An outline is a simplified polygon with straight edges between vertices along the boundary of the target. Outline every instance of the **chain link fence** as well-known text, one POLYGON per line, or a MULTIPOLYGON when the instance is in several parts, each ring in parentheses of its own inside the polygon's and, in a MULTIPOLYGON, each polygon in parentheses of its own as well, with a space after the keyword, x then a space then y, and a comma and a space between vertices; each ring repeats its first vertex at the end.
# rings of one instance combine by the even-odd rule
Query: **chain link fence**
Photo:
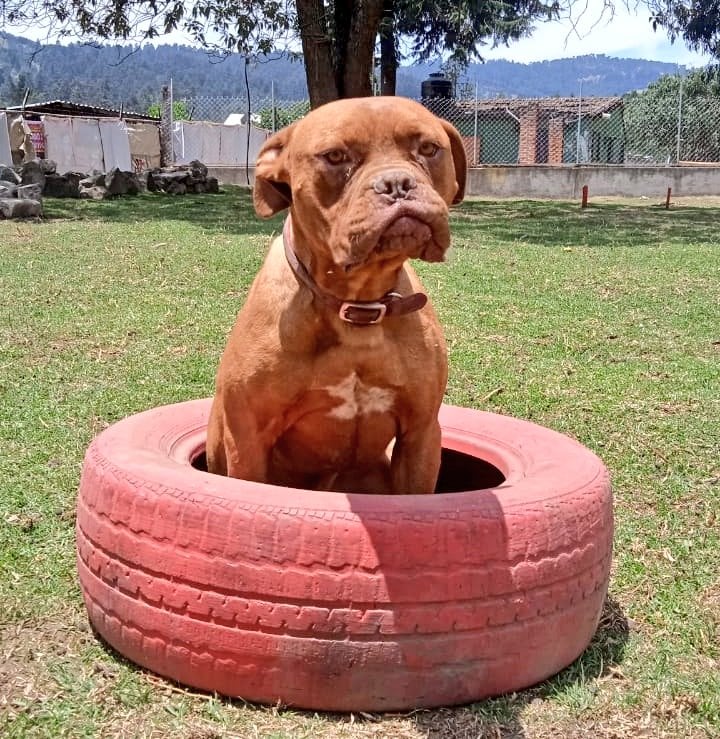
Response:
MULTIPOLYGON (((648 90, 619 97, 483 98, 465 94, 454 98, 436 97, 420 100, 429 110, 453 123, 462 136, 469 162, 474 166, 487 165, 547 164, 560 165, 590 164, 665 165, 689 163, 720 163, 720 97, 688 95, 683 89, 683 79, 679 76, 670 90, 648 90)), ((237 97, 197 97, 176 100, 175 117, 224 123, 251 123, 255 127, 269 132, 276 131, 307 114, 311 107, 307 100, 237 97)))
POLYGON ((625 106, 626 164, 659 164, 720 163, 720 99, 708 96, 679 98, 666 105, 655 105, 653 100, 637 96, 626 99, 625 106))
POLYGON ((275 132, 307 114, 310 109, 309 100, 281 101, 268 98, 226 97, 206 97, 179 98, 176 107, 176 119, 178 108, 184 117, 191 120, 201 120, 220 123, 245 122, 249 119, 254 126, 275 132))

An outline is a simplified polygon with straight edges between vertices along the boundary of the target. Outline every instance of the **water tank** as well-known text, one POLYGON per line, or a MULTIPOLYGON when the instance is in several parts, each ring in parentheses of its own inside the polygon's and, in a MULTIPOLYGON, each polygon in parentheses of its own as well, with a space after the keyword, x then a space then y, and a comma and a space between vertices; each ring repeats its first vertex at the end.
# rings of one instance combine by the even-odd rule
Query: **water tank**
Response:
POLYGON ((452 99, 452 82, 445 77, 444 73, 441 72, 429 73, 429 78, 421 83, 421 98, 425 99, 437 98, 452 99))

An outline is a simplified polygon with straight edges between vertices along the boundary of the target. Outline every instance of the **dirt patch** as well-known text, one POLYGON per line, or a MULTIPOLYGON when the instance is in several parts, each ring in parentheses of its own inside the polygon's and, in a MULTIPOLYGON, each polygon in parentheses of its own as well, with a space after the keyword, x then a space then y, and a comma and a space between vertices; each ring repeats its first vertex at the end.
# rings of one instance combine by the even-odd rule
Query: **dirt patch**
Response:
POLYGON ((71 660, 79 659, 80 652, 92 638, 87 625, 82 623, 78 614, 71 614, 68 619, 56 619, 44 622, 26 622, 0 626, 0 708, 12 715, 33 703, 42 702, 56 696, 61 690, 47 669, 49 662, 66 659, 71 660))
MULTIPOLYGON (((702 608, 708 614, 714 633, 714 644, 720 644, 720 579, 704 591, 700 596, 700 603, 702 608)), ((720 660, 716 660, 715 668, 720 670, 720 660)))
MULTIPOLYGON (((606 204, 633 205, 639 207, 644 207, 653 206, 665 208, 665 197, 616 197, 602 196, 592 197, 592 195, 589 203, 606 204)), ((715 208, 720 207, 720 197, 716 196, 705 196, 677 197, 671 196, 670 209, 693 207, 698 208, 715 208)))
MULTIPOLYGON (((62 727, 72 727, 83 734, 118 739, 161 739, 171 736, 181 739, 479 739, 581 739, 657 739, 704 736, 692 726, 698 703, 692 695, 669 697, 617 712, 617 701, 634 677, 622 674, 621 649, 614 642, 624 642, 629 625, 619 606, 610 600, 604 611, 594 649, 603 651, 603 667, 594 678, 589 674, 567 681, 555 681, 521 693, 464 707, 414 711, 401 714, 327 714, 253 705, 184 688, 131 665, 105 645, 90 630, 84 613, 79 609, 47 619, 0 626, 0 730, 10 728, 9 736, 24 736, 17 727, 31 726, 28 735, 51 735, 62 727)), ((709 589, 705 595, 708 608, 716 608, 720 599, 720 589, 709 589)))

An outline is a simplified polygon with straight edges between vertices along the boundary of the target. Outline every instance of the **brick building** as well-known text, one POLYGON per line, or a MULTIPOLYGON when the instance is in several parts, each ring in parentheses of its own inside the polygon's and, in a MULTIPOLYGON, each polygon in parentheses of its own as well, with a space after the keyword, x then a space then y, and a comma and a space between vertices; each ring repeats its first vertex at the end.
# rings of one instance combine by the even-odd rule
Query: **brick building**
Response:
POLYGON ((431 101, 430 107, 438 114, 454 123, 463 136, 469 160, 474 164, 518 164, 619 163, 624 161, 623 99, 619 97, 594 97, 582 99, 570 97, 533 99, 505 98, 431 101))

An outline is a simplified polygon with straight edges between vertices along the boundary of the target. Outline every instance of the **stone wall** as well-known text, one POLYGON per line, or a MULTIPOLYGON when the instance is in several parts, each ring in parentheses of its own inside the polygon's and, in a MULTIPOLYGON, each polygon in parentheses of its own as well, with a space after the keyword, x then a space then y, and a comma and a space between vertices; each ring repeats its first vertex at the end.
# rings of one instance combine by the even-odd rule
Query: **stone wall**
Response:
POLYGON ((0 166, 0 218, 29 218, 42 216, 42 197, 71 198, 103 200, 128 195, 135 195, 146 190, 177 195, 219 192, 218 179, 208 175, 208 168, 197 160, 187 165, 148 170, 141 174, 115 169, 109 172, 95 172, 91 174, 76 172, 57 173, 53 161, 35 159, 18 167, 0 166))

